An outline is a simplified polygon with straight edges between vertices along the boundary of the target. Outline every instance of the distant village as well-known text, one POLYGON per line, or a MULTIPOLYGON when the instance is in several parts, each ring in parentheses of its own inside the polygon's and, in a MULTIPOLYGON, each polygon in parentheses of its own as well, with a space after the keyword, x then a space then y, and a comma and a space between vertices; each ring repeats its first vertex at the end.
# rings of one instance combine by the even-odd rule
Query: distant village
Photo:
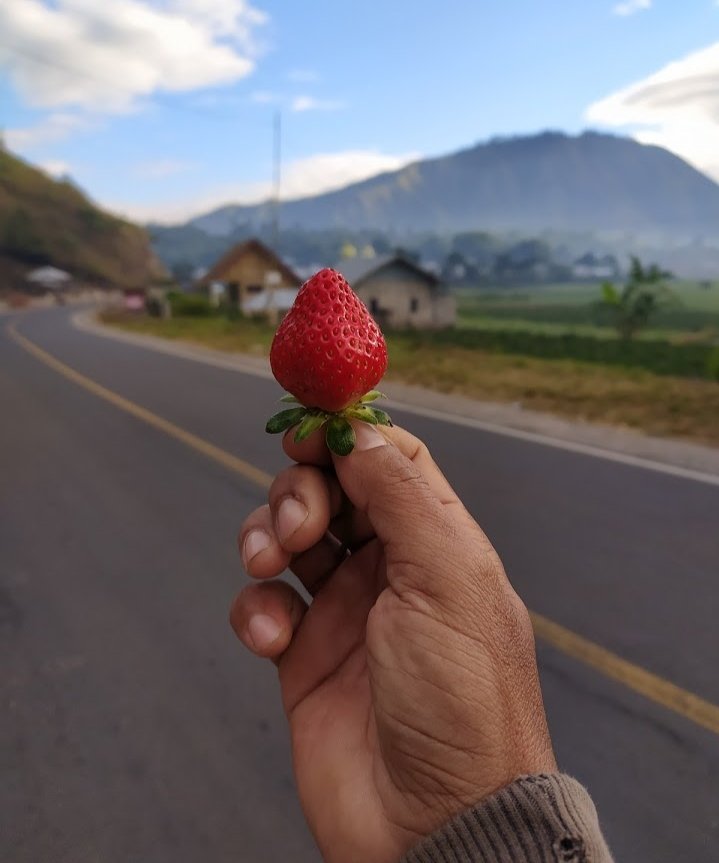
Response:
MULTIPOLYGON (((482 232, 469 232, 444 241, 431 237, 418 244, 420 251, 391 247, 385 239, 367 238, 354 243, 347 240, 338 245, 330 265, 341 271, 381 326, 392 328, 443 329, 457 325, 457 292, 496 290, 561 282, 598 282, 620 278, 621 269, 616 256, 591 250, 575 258, 538 238, 507 242, 482 232)), ((209 266, 197 266, 187 259, 174 262, 164 283, 123 289, 123 304, 128 311, 150 310, 154 314, 169 315, 171 306, 167 296, 173 292, 204 297, 210 307, 277 322, 289 310, 303 281, 329 262, 318 259, 331 252, 331 243, 325 234, 315 251, 318 261, 310 260, 313 246, 291 232, 279 243, 291 252, 281 256, 268 241, 252 236, 229 245, 209 266)), ((25 274, 25 289, 29 294, 50 296, 60 303, 77 288, 74 274, 55 266, 43 265, 25 274)))
MULTIPOLYGON (((554 261, 547 245, 539 241, 530 240, 520 242, 497 254, 472 255, 471 249, 464 254, 455 248, 442 262, 421 263, 418 254, 399 249, 378 254, 370 243, 358 247, 348 242, 342 247, 340 260, 333 265, 341 271, 381 325, 389 328, 442 329, 456 325, 456 289, 480 287, 484 284, 523 284, 565 280, 594 282, 617 277, 620 273, 618 261, 611 255, 588 252, 568 264, 554 261)), ((250 238, 233 245, 208 268, 181 269, 174 274, 175 287, 186 293, 205 295, 211 306, 235 310, 247 317, 261 317, 275 323, 289 310, 303 281, 324 265, 320 263, 299 265, 283 258, 259 238, 250 238)), ((75 287, 73 275, 54 266, 41 266, 25 275, 28 293, 52 295, 59 301, 75 287)), ((123 293, 125 307, 129 310, 141 310, 149 306, 160 313, 170 286, 126 288, 123 293)))
MULTIPOLYGON (((617 277, 620 273, 619 263, 613 255, 588 252, 568 263, 555 260, 548 245, 536 240, 521 241, 493 253, 486 248, 486 235, 478 235, 482 249, 472 248, 470 234, 465 253, 455 248, 440 261, 424 261, 418 253, 399 248, 391 250, 381 244, 345 242, 332 265, 344 275, 381 325, 392 328, 441 329, 456 325, 456 291, 492 285, 510 285, 574 280, 594 282, 617 277)), ((184 292, 205 294, 213 306, 235 309, 247 317, 264 317, 275 323, 290 308, 303 281, 327 263, 319 262, 298 262, 289 257, 283 258, 267 243, 253 236, 234 244, 208 267, 191 267, 183 263, 174 269, 175 280, 184 292)), ((143 305, 142 291, 129 291, 126 299, 129 308, 143 305)))
MULTIPOLYGON (((394 328, 437 329, 454 326, 456 319, 456 303, 454 295, 435 273, 422 267, 413 259, 400 251, 380 255, 349 255, 336 265, 381 325, 394 328)), ((213 305, 234 307, 247 316, 262 316, 274 323, 289 310, 304 279, 321 266, 302 272, 294 268, 260 240, 253 238, 237 244, 228 250, 220 259, 189 286, 192 290, 205 292, 213 305)))

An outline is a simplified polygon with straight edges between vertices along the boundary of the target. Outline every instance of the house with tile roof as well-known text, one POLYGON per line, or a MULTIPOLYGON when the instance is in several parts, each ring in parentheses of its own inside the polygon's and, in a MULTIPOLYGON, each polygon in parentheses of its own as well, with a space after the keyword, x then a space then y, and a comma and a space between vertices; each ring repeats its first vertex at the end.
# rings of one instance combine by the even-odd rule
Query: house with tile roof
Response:
POLYGON ((274 251, 257 239, 250 239, 233 246, 205 273, 200 281, 200 286, 217 296, 214 286, 222 285, 225 300, 231 305, 251 314, 261 311, 266 314, 285 311, 276 308, 275 297, 286 303, 287 291, 297 291, 301 284, 301 279, 274 251))
POLYGON ((433 273, 421 267, 403 253, 399 252, 373 258, 357 257, 343 260, 336 266, 368 308, 381 327, 393 328, 438 329, 454 326, 456 322, 456 302, 454 297, 433 273))

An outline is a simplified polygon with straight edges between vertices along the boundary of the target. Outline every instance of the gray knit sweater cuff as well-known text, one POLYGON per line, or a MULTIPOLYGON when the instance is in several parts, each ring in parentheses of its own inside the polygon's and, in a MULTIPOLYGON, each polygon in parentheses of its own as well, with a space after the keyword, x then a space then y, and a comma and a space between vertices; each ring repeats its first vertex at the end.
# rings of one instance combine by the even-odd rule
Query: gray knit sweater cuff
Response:
POLYGON ((457 816, 454 820, 424 840, 404 857, 400 863, 548 863, 612 863, 611 855, 600 830, 596 811, 588 792, 575 780, 564 774, 523 776, 479 804, 457 816))

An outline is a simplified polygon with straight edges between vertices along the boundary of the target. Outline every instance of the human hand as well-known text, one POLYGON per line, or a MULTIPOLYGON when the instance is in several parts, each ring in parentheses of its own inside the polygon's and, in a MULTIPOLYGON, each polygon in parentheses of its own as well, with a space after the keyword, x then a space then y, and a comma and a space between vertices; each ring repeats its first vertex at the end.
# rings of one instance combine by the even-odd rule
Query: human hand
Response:
POLYGON ((253 512, 242 525, 239 539, 246 570, 256 582, 243 590, 232 605, 231 623, 241 641, 257 655, 271 658, 278 667, 284 707, 289 721, 296 781, 304 813, 327 863, 394 863, 414 844, 454 816, 524 774, 556 771, 541 697, 530 620, 489 541, 456 496, 422 443, 398 427, 381 431, 358 422, 356 450, 348 457, 331 457, 318 433, 299 445, 287 434, 283 448, 297 464, 278 474, 269 492, 269 504, 253 512), (273 579, 289 567, 313 597, 310 607, 290 585, 273 579))

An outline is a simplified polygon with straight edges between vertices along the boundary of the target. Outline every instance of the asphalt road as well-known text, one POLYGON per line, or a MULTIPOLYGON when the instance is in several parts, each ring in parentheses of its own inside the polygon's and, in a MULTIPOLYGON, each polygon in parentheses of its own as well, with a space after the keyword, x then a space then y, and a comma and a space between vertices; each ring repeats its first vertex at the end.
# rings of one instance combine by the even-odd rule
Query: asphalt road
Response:
MULTIPOLYGON (((0 320, 0 859, 9 863, 223 863, 231 861, 318 860, 294 796, 288 749, 273 669, 241 651, 226 623, 229 602, 242 580, 233 539, 243 515, 263 499, 256 486, 64 378, 10 339, 0 320)), ((499 549, 515 586, 532 609, 710 702, 719 704, 719 533, 719 487, 395 411, 394 418, 427 440, 440 464, 499 549)), ((589 786, 617 861, 714 863, 719 857, 719 737, 542 643, 540 664, 550 724, 561 766, 589 786)), ((18 330, 53 356, 104 386, 268 472, 284 465, 277 440, 260 433, 265 419, 275 409, 279 389, 265 379, 159 353, 75 330, 65 308, 15 317, 18 330)))

